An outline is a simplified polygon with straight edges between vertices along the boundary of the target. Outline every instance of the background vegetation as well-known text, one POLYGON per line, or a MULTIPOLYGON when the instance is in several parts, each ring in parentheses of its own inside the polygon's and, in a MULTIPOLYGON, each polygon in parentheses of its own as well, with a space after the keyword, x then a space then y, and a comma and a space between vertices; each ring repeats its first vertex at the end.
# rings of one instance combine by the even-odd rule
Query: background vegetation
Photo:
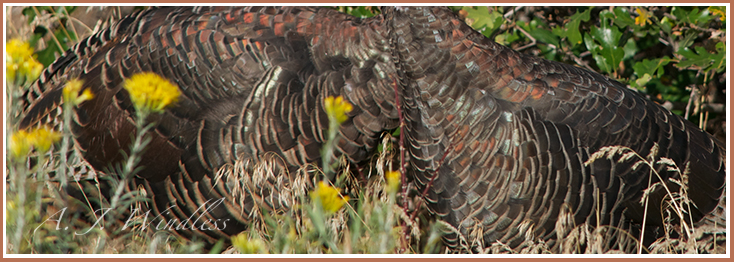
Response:
MULTIPOLYGON (((726 20, 724 7, 452 7, 466 22, 486 36, 521 52, 586 68, 609 76, 638 90, 644 95, 692 121, 724 141, 725 137, 726 55, 726 20)), ((64 173, 63 156, 79 157, 70 153, 68 132, 53 149, 29 151, 28 156, 8 161, 7 221, 10 253, 189 253, 193 252, 260 253, 420 253, 443 252, 440 242, 441 223, 430 223, 426 216, 418 215, 416 220, 409 218, 409 212, 396 203, 397 196, 385 177, 385 166, 390 166, 396 151, 390 139, 385 140, 380 154, 371 168, 375 173, 365 187, 349 194, 355 197, 337 212, 328 212, 315 202, 304 197, 302 208, 294 213, 264 215, 263 223, 232 239, 235 247, 223 251, 220 245, 205 249, 201 243, 184 241, 164 232, 135 231, 127 234, 95 230, 88 235, 78 236, 54 228, 55 224, 43 222, 59 208, 70 206, 52 174, 64 173)), ((14 7, 6 9, 7 39, 20 39, 29 43, 40 63, 46 67, 71 46, 93 32, 109 25, 139 7, 14 7)), ((14 127, 20 108, 15 101, 30 81, 19 83, 7 83, 7 127, 14 127)), ((341 11, 365 18, 380 12, 375 7, 336 7, 341 11)), ((130 206, 138 196, 123 197, 130 206)), ((494 251, 516 253, 525 251, 502 249, 494 251)), ((77 229, 89 228, 91 224, 79 223, 77 229)), ((689 252, 685 250, 668 250, 672 252, 689 252)), ((351 174, 342 174, 345 181, 351 174)), ((545 252, 541 247, 534 252, 545 252)))

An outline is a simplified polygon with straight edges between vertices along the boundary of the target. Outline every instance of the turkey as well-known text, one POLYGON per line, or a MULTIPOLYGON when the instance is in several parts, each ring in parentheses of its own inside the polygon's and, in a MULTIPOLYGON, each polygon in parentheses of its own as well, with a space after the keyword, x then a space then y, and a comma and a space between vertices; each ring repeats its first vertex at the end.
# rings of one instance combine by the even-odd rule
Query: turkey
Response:
POLYGON ((20 123, 21 128, 43 124, 59 114, 63 86, 69 79, 80 78, 96 98, 82 104, 75 111, 73 130, 79 148, 84 152, 85 158, 95 169, 104 170, 109 164, 123 161, 121 150, 130 151, 131 135, 135 132, 133 108, 127 93, 122 87, 122 80, 140 72, 154 72, 176 83, 182 94, 176 106, 149 118, 157 123, 148 151, 143 155, 140 165, 146 167, 139 172, 132 188, 142 187, 152 198, 151 208, 157 217, 183 222, 192 217, 202 217, 201 224, 192 224, 193 228, 216 227, 222 230, 191 230, 188 226, 176 232, 186 237, 202 239, 212 244, 243 231, 250 222, 249 215, 261 209, 278 211, 293 204, 279 194, 295 177, 279 177, 266 180, 242 197, 235 197, 233 193, 239 185, 237 179, 228 180, 220 172, 233 172, 236 164, 248 160, 279 159, 269 174, 294 174, 305 164, 321 162, 321 146, 325 139, 329 120, 323 110, 322 102, 326 96, 344 96, 354 105, 347 121, 342 124, 335 143, 338 151, 334 158, 344 155, 350 162, 361 163, 376 146, 382 131, 397 127, 397 116, 392 107, 394 85, 390 77, 396 73, 385 31, 374 29, 381 25, 379 18, 361 20, 327 9, 286 7, 282 8, 250 7, 182 8, 168 7, 150 9, 129 16, 110 28, 97 33, 74 47, 47 69, 25 97, 26 116, 20 123), (208 210, 197 209, 205 205, 216 206, 208 210), (212 205, 219 199, 225 199, 218 205, 212 205))
MULTIPOLYGON (((467 247, 488 246, 498 241, 514 248, 533 236, 545 240, 551 249, 558 248, 556 240, 566 236, 558 227, 560 213, 565 212, 572 215, 561 218, 594 226, 607 225, 634 232, 647 213, 648 241, 662 224, 663 199, 667 196, 665 189, 658 187, 650 192, 648 212, 639 202, 650 182, 664 181, 673 193, 680 187, 669 179, 681 180, 680 174, 656 167, 662 178, 653 178, 647 166, 633 166, 638 159, 620 161, 603 158, 586 165, 591 155, 605 146, 625 145, 645 157, 657 146, 657 156, 664 156, 689 167, 692 172, 688 181, 688 196, 695 205, 690 212, 691 220, 699 221, 719 205, 725 185, 725 148, 720 142, 682 118, 643 98, 620 83, 584 69, 520 54, 487 38, 473 30, 448 9, 436 7, 411 7, 386 10, 399 67, 409 146, 410 172, 420 189, 431 186, 425 199, 433 213, 453 226, 458 233, 447 236, 449 244, 467 247)), ((614 246, 623 231, 607 234, 606 249, 628 250, 632 247, 614 246)))
MULTIPOLYGON (((422 193, 429 211, 452 227, 444 242, 456 250, 471 251, 499 242, 515 248, 532 237, 545 241, 556 251, 563 249, 556 241, 569 231, 564 224, 609 225, 635 233, 646 216, 645 235, 654 238, 660 231, 665 188, 657 187, 650 193, 647 213, 640 201, 655 169, 669 189, 677 193, 680 175, 660 167, 635 166, 635 161, 602 158, 586 165, 593 153, 606 146, 624 145, 646 157, 655 146, 658 154, 690 167, 687 193, 692 202, 690 220, 699 221, 718 208, 725 188, 725 149, 720 142, 683 119, 644 98, 615 81, 586 70, 517 53, 480 35, 445 7, 386 7, 381 15, 363 20, 328 9, 305 7, 162 7, 140 11, 80 42, 50 66, 24 96, 21 129, 44 124, 59 124, 62 89, 67 80, 80 78, 96 97, 75 109, 72 131, 86 161, 98 171, 121 161, 135 131, 133 108, 121 81, 138 72, 154 72, 177 84, 182 94, 178 104, 151 118, 156 124, 151 143, 131 188, 143 188, 152 199, 150 209, 167 220, 185 221, 188 217, 204 217, 202 224, 227 220, 227 226, 216 230, 179 230, 180 235, 213 243, 246 230, 259 209, 277 211, 293 207, 286 194, 303 165, 322 163, 321 152, 329 122, 323 108, 324 97, 341 95, 355 106, 338 130, 336 159, 342 156, 357 166, 366 162, 376 148, 382 134, 400 127, 398 107, 402 108, 408 176, 422 193), (245 190, 227 175, 239 169, 238 163, 277 159, 268 171, 272 175, 254 189, 245 190), (219 198, 223 203, 205 211, 197 208, 219 198)), ((610 232, 607 248, 629 249, 613 239, 621 237, 610 232)))

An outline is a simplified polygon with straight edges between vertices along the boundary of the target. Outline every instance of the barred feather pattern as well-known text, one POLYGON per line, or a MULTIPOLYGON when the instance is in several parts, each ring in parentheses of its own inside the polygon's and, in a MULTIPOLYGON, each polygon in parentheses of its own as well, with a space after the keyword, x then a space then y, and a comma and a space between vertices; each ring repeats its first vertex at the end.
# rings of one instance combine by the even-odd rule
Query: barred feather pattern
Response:
MULTIPOLYGON (((721 143, 682 118, 645 99, 616 81, 586 70, 521 54, 491 41, 470 28, 448 9, 436 7, 409 7, 385 10, 394 31, 392 37, 403 77, 403 98, 407 121, 411 174, 421 190, 434 180, 425 199, 435 214, 461 232, 447 237, 452 245, 471 245, 477 242, 467 238, 472 229, 481 228, 478 247, 500 242, 513 247, 521 244, 528 234, 551 243, 560 237, 555 229, 561 205, 571 206, 575 223, 595 226, 610 225, 634 231, 630 224, 641 225, 644 209, 640 202, 651 175, 649 167, 632 168, 636 159, 621 161, 603 158, 585 166, 591 154, 605 146, 624 145, 644 156, 657 144, 658 155, 691 165, 693 179, 689 179, 688 196, 696 206, 690 211, 695 222, 716 208, 725 186, 725 149, 721 143), (523 227, 528 221, 533 227, 523 227)), ((648 232, 662 225, 661 202, 666 196, 665 190, 660 186, 649 195, 648 232)), ((680 174, 666 171, 664 167, 654 167, 671 190, 677 193, 679 186, 668 179, 680 179, 680 174)), ((613 238, 609 238, 607 250, 615 247, 613 238)))
MULTIPOLYGON (((191 217, 214 222, 230 219, 226 227, 219 230, 182 230, 177 232, 187 237, 197 237, 212 243, 245 230, 256 207, 274 211, 285 208, 279 200, 277 187, 269 186, 235 200, 231 193, 233 183, 217 183, 217 172, 250 159, 253 163, 263 160, 266 154, 278 155, 273 174, 295 174, 302 165, 321 162, 320 150, 325 140, 328 121, 322 103, 325 97, 341 95, 356 107, 342 125, 336 140, 337 152, 334 158, 345 156, 350 162, 361 163, 376 146, 382 131, 396 128, 397 116, 385 97, 370 94, 391 93, 393 88, 389 78, 395 71, 384 30, 376 30, 380 19, 362 20, 327 9, 286 7, 200 8, 167 7, 142 11, 91 37, 70 50, 43 74, 42 78, 26 95, 26 110, 21 129, 46 122, 58 123, 58 119, 46 118, 59 109, 63 84, 70 79, 80 78, 95 95, 94 99, 81 104, 75 111, 73 129, 77 144, 85 153, 86 160, 100 170, 123 159, 120 150, 129 150, 131 134, 135 132, 133 108, 121 80, 139 72, 154 72, 177 84, 182 94, 175 106, 148 118, 157 123, 150 144, 140 163, 145 168, 137 174, 136 184, 152 196, 152 211, 169 220, 184 221, 191 217), (210 209, 196 209, 222 198, 224 203, 210 209)), ((294 177, 286 177, 273 185, 287 185, 294 177)))
MULTIPOLYGON (((278 212, 292 207, 291 196, 304 193, 310 177, 302 166, 321 163, 321 150, 329 123, 322 104, 325 97, 341 95, 355 107, 338 131, 336 158, 342 157, 359 166, 373 154, 383 134, 399 127, 396 100, 403 107, 409 177, 420 192, 429 187, 424 199, 431 213, 453 228, 444 238, 451 248, 475 251, 498 244, 516 248, 535 238, 546 242, 553 250, 569 252, 574 249, 557 241, 570 232, 582 232, 573 225, 608 226, 634 232, 639 229, 645 210, 640 203, 653 170, 659 173, 668 187, 677 192, 680 186, 669 179, 681 180, 680 174, 658 166, 636 166, 636 159, 600 158, 586 165, 592 154, 606 146, 622 145, 645 157, 656 144, 659 156, 690 165, 687 193, 695 206, 690 212, 694 220, 713 221, 711 211, 720 210, 725 181, 724 147, 718 140, 615 81, 586 70, 521 54, 485 38, 444 7, 387 7, 376 17, 360 19, 328 9, 305 7, 161 7, 137 12, 74 46, 48 68, 23 97, 24 115, 19 128, 45 124, 59 125, 61 91, 65 82, 78 77, 96 96, 75 109, 72 132, 87 161, 98 171, 121 161, 135 131, 133 108, 121 81, 138 72, 154 72, 177 84, 182 94, 178 103, 149 119, 156 123, 149 148, 141 159, 143 168, 129 187, 143 189, 152 199, 150 209, 164 219, 183 221, 193 217, 203 224, 226 220, 228 226, 211 230, 181 230, 176 233, 212 243, 245 230, 261 209, 278 212), (270 160, 264 167, 251 164, 270 160), (210 204, 223 198, 221 205, 210 204)), ((662 188, 650 191, 646 233, 653 237, 662 223, 661 202, 667 196, 662 188)), ((604 249, 633 250, 621 233, 607 231, 604 249)))

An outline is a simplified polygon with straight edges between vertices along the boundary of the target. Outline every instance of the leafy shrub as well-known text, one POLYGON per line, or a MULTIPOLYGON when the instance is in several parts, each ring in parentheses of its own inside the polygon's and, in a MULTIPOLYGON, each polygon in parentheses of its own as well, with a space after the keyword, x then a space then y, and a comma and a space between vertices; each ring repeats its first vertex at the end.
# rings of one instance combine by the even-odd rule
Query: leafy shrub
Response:
POLYGON ((726 90, 726 26, 725 7, 580 7, 451 7, 465 18, 466 22, 489 38, 521 52, 542 57, 547 59, 571 64, 604 74, 640 91, 650 99, 661 104, 675 113, 683 116, 717 136, 720 140, 725 140, 724 109, 726 90))

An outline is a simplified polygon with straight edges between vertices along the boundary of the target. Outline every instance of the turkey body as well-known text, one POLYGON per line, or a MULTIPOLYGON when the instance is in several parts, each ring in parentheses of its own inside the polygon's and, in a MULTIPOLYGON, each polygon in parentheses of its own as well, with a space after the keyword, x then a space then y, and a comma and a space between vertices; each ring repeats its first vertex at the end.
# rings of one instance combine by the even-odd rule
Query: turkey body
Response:
MULTIPOLYGON (((587 165, 591 155, 603 147, 619 145, 628 147, 645 157, 657 146, 657 155, 672 159, 682 167, 689 164, 688 197, 698 206, 690 211, 693 221, 697 221, 717 207, 725 186, 725 150, 720 142, 682 118, 643 98, 616 81, 586 70, 521 54, 491 41, 469 27, 447 9, 435 7, 393 8, 386 12, 393 29, 402 80, 412 174, 420 188, 431 185, 426 200, 437 215, 454 226, 460 234, 451 234, 449 243, 470 246, 487 246, 498 241, 514 248, 532 236, 545 240, 554 249, 567 231, 559 231, 558 221, 569 219, 576 224, 586 223, 593 226, 607 225, 632 231, 632 224, 641 225, 645 212, 641 201, 644 189, 660 179, 675 193, 680 187, 668 179, 681 179, 680 175, 655 165, 660 178, 654 177, 647 166, 634 168, 635 158, 619 162, 615 159, 599 159, 587 165), (572 215, 558 219, 562 211, 572 215)), ((665 189, 659 187, 650 192, 647 220, 649 232, 662 225, 662 201, 666 196, 665 189)), ((618 247, 614 235, 609 233, 605 248, 627 250, 631 247, 618 247)))
POLYGON ((292 204, 278 194, 291 178, 273 178, 239 198, 233 195, 240 183, 221 175, 220 170, 233 172, 236 163, 257 162, 273 155, 276 160, 270 171, 276 174, 295 174, 297 169, 307 164, 321 162, 321 145, 325 140, 329 121, 321 103, 328 96, 344 96, 355 106, 336 137, 337 158, 344 154, 350 162, 361 163, 376 145, 382 130, 395 129, 397 121, 390 104, 381 100, 394 97, 370 95, 393 90, 393 85, 387 77, 395 74, 388 43, 378 30, 373 30, 377 20, 361 20, 327 9, 305 8, 179 8, 170 7, 145 10, 122 20, 114 26, 83 41, 48 68, 26 96, 27 113, 21 124, 22 128, 53 121, 49 117, 59 115, 62 89, 67 80, 80 78, 96 97, 80 105, 74 115, 73 132, 86 160, 96 169, 105 170, 110 164, 122 162, 121 150, 129 151, 131 136, 135 131, 133 107, 126 91, 122 88, 123 80, 138 72, 153 72, 175 83, 182 94, 177 104, 161 114, 151 115, 149 119, 157 123, 151 142, 140 163, 145 168, 138 173, 134 187, 143 188, 152 198, 151 205, 156 217, 185 223, 177 232, 185 237, 202 239, 212 244, 245 230, 253 212, 282 210, 292 204), (192 228, 214 228, 214 230, 192 230, 192 228))
MULTIPOLYGON (((582 69, 521 54, 493 42, 471 29, 448 9, 436 7, 383 8, 383 14, 363 20, 327 9, 294 7, 272 8, 260 7, 153 8, 132 15, 78 44, 50 66, 24 97, 25 114, 20 128, 56 122, 64 82, 79 77, 96 97, 76 108, 72 132, 87 161, 97 170, 120 161, 134 131, 133 108, 121 81, 137 72, 154 72, 177 84, 183 96, 176 105, 150 119, 158 123, 134 184, 152 196, 152 209, 167 220, 205 217, 203 224, 227 220, 227 226, 211 230, 181 230, 179 234, 212 242, 245 231, 256 209, 283 210, 293 204, 278 194, 289 182, 272 182, 235 199, 238 184, 220 176, 240 162, 276 156, 275 173, 287 177, 306 164, 319 164, 329 122, 323 108, 324 97, 341 95, 355 107, 337 133, 337 157, 344 156, 350 163, 361 164, 370 157, 383 133, 399 127, 398 105, 402 107, 409 176, 421 192, 428 187, 425 199, 430 212, 456 229, 444 239, 451 246, 487 247, 498 241, 515 247, 532 235, 553 245, 565 233, 558 230, 559 215, 567 213, 574 224, 610 225, 631 230, 642 223, 645 211, 640 201, 647 186, 660 180, 677 193, 679 186, 668 179, 682 179, 679 174, 658 166, 634 166, 635 158, 619 162, 604 158, 585 164, 596 151, 606 146, 624 145, 646 157, 657 146, 657 156, 670 158, 681 166, 688 165, 687 194, 695 205, 690 212, 691 220, 699 221, 718 206, 725 186, 724 148, 721 143, 686 121, 610 79, 582 69), (215 199, 224 199, 222 204, 203 211, 197 208, 215 199), (651 180, 652 169, 662 176, 651 180)), ((647 218, 650 235, 662 225, 661 202, 666 196, 664 188, 651 190, 647 218)))

